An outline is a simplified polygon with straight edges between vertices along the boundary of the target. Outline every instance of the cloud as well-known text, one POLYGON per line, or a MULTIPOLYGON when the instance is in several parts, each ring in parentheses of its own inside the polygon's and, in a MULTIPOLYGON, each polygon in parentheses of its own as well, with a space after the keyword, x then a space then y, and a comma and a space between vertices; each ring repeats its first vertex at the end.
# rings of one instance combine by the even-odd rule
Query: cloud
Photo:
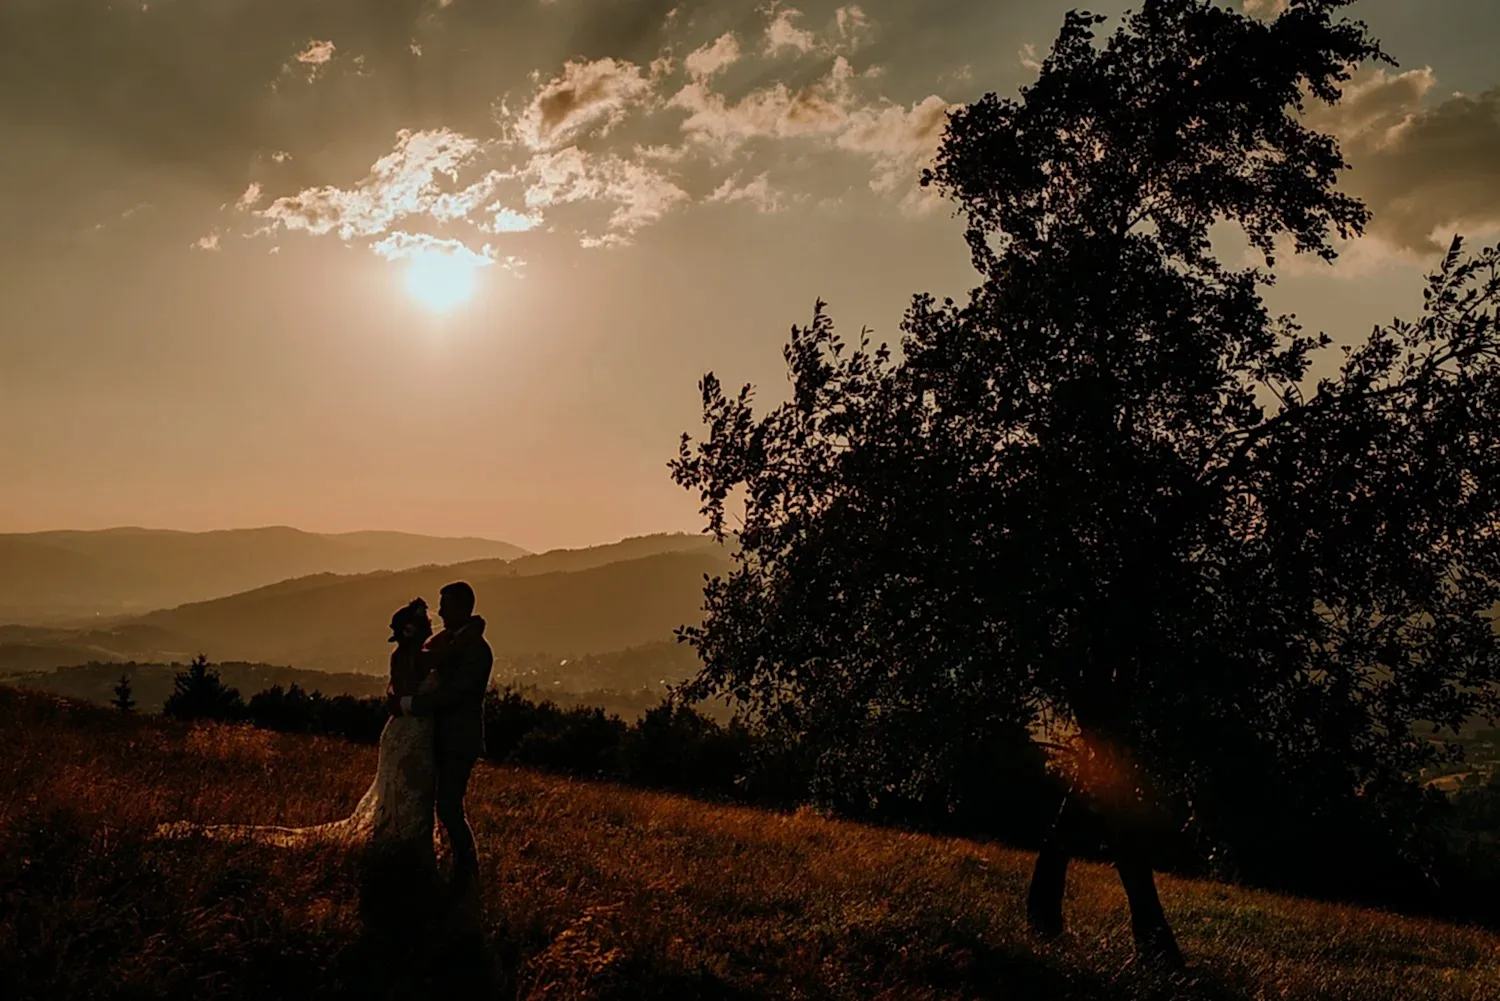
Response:
POLYGON ((845 127, 854 101, 850 87, 853 71, 847 60, 839 56, 827 77, 795 92, 782 83, 751 92, 733 104, 723 94, 715 92, 703 81, 695 81, 687 85, 670 100, 669 106, 689 112, 681 128, 692 140, 730 149, 747 140, 760 137, 779 138, 835 134, 845 127))
POLYGON ((1345 100, 1332 108, 1310 108, 1308 124, 1337 136, 1351 168, 1340 181, 1344 189, 1364 200, 1373 214, 1368 233, 1400 251, 1426 255, 1445 251, 1454 232, 1488 232, 1500 225, 1500 87, 1474 97, 1457 93, 1433 105, 1426 100, 1436 87, 1436 77, 1426 68, 1395 74, 1382 70, 1367 74, 1346 88, 1345 100))
POLYGON ((567 61, 561 75, 542 85, 519 118, 515 131, 523 143, 535 150, 549 149, 572 141, 589 129, 602 136, 619 123, 633 106, 644 103, 652 93, 651 81, 636 64, 604 58, 589 62, 567 61))
POLYGON ((448 288, 471 279, 474 272, 497 266, 519 277, 526 262, 513 254, 502 258, 489 243, 476 250, 459 240, 439 237, 420 232, 394 231, 370 247, 377 256, 392 262, 409 261, 408 280, 428 280, 448 288))
POLYGON ((336 52, 336 45, 331 41, 325 40, 321 41, 313 40, 301 51, 294 56, 297 62, 313 66, 320 66, 330 61, 336 52))
MULTIPOLYGON (((858 154, 872 161, 875 174, 869 186, 878 193, 900 195, 904 208, 921 211, 936 201, 936 194, 918 188, 919 170, 934 156, 953 106, 936 94, 907 106, 880 99, 872 102, 858 96, 856 83, 876 75, 871 71, 857 74, 847 57, 836 56, 827 75, 796 91, 780 82, 754 90, 734 100, 714 88, 709 80, 698 77, 681 88, 667 103, 668 108, 687 113, 680 126, 688 145, 705 149, 722 162, 737 157, 745 145, 753 141, 813 140, 827 144, 825 148, 858 154)), ((726 200, 734 189, 731 183, 715 200, 726 200)))
POLYGON ((1038 55, 1037 49, 1034 43, 1024 43, 1018 51, 1018 55, 1021 65, 1032 72, 1039 73, 1043 67, 1042 59, 1038 55))
POLYGON ((706 201, 710 203, 723 203, 748 202, 752 204, 762 213, 773 213, 783 209, 783 199, 780 192, 773 191, 770 187, 767 173, 762 173, 748 183, 741 185, 738 174, 726 179, 718 188, 707 197, 706 201))
POLYGON ((921 168, 929 164, 935 155, 947 125, 949 113, 956 107, 934 94, 909 107, 894 105, 861 108, 850 115, 848 128, 837 138, 837 145, 844 149, 863 154, 875 160, 876 173, 870 187, 878 192, 892 193, 907 190, 902 204, 910 210, 925 210, 937 200, 936 193, 916 185, 921 168))
POLYGON ((847 4, 836 9, 832 21, 827 25, 822 40, 817 32, 798 26, 804 14, 796 8, 784 7, 774 0, 768 8, 764 8, 770 17, 764 32, 763 55, 774 58, 789 50, 798 57, 816 52, 830 55, 852 53, 867 42, 873 32, 873 23, 860 4, 847 4))
POLYGON ((258 182, 251 182, 236 202, 236 209, 240 211, 246 211, 258 204, 262 197, 262 185, 258 182))
POLYGON ((525 192, 525 204, 533 209, 586 200, 593 200, 602 196, 604 189, 602 181, 592 173, 587 156, 579 147, 570 147, 556 152, 540 154, 532 158, 521 174, 532 182, 525 192))
POLYGON ((219 233, 215 231, 202 237, 191 246, 198 250, 208 252, 218 252, 221 250, 219 233))
POLYGON ((633 242, 629 237, 616 233, 609 233, 600 235, 585 234, 580 239, 580 246, 586 249, 603 249, 630 246, 633 242))
POLYGON ((473 268, 488 267, 496 264, 497 260, 493 249, 487 244, 477 252, 458 239, 436 237, 430 234, 395 231, 371 245, 371 250, 384 259, 394 261, 430 254, 442 255, 473 268))
POLYGON ((772 17, 765 31, 765 42, 764 53, 769 56, 776 56, 784 49, 791 49, 800 54, 806 54, 817 48, 817 42, 812 32, 797 27, 794 22, 802 17, 802 12, 794 8, 784 8, 777 9, 773 6, 771 11, 772 17))
POLYGON ((608 228, 623 239, 657 222, 668 213, 691 200, 686 192, 667 176, 641 162, 628 160, 612 154, 592 157, 576 146, 560 151, 536 155, 521 173, 532 182, 524 194, 527 206, 533 209, 578 202, 614 203, 615 207, 607 221, 608 228))
POLYGON ((1247 14, 1264 18, 1271 18, 1279 15, 1287 9, 1290 0, 1243 0, 1243 9, 1247 14))
POLYGON ((433 218, 439 221, 449 222, 467 218, 482 203, 490 199, 501 182, 514 176, 512 172, 493 170, 460 191, 438 193, 426 211, 433 218))
POLYGON ((310 188, 297 194, 278 198, 256 215, 274 226, 321 235, 336 233, 345 241, 382 234, 398 220, 414 215, 433 214, 435 218, 451 219, 469 199, 463 194, 446 196, 440 191, 441 179, 455 180, 460 170, 472 161, 481 149, 479 141, 449 129, 415 132, 401 130, 394 150, 374 163, 368 175, 352 189, 325 186, 310 188))
POLYGON ((436 237, 430 234, 395 231, 370 247, 379 256, 387 260, 395 261, 427 253, 436 253, 449 256, 460 262, 476 267, 493 266, 496 262, 489 244, 480 251, 475 251, 459 240, 436 237))
POLYGON ((540 226, 544 220, 540 212, 525 213, 506 207, 492 207, 495 211, 492 220, 489 224, 482 224, 480 229, 486 229, 493 232, 508 233, 528 232, 540 226))
POLYGON ((852 4, 836 9, 835 20, 837 32, 842 43, 850 52, 865 42, 872 30, 872 24, 862 7, 856 4, 852 4))
POLYGON ((738 61, 742 55, 739 43, 734 33, 725 33, 714 42, 703 46, 691 53, 684 61, 684 66, 691 78, 702 80, 712 76, 738 61))

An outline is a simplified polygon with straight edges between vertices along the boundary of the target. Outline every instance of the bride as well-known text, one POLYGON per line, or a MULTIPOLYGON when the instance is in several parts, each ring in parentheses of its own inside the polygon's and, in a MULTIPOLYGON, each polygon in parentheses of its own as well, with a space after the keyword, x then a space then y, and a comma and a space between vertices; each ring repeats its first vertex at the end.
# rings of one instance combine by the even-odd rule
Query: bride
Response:
MULTIPOLYGON (((352 813, 342 820, 301 828, 255 825, 208 825, 182 821, 160 826, 153 836, 157 838, 207 837, 226 840, 246 840, 288 847, 321 844, 340 844, 386 852, 415 852, 422 866, 434 866, 434 803, 435 789, 434 720, 432 716, 392 715, 381 734, 376 775, 352 813)), ((435 691, 439 685, 437 666, 466 639, 445 633, 428 643, 434 632, 425 602, 418 597, 392 616, 390 641, 397 644, 390 658, 390 694, 396 698, 435 691)), ((476 616, 460 633, 482 632, 485 623, 476 616)))

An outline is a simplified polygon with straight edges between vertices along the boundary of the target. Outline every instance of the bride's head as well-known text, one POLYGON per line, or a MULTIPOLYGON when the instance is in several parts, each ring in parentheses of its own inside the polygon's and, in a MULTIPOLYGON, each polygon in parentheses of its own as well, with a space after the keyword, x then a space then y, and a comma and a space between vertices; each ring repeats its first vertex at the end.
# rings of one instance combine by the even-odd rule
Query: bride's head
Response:
POLYGON ((416 598, 395 613, 391 620, 390 626, 392 633, 388 640, 403 646, 423 643, 433 632, 425 601, 420 598, 416 598))

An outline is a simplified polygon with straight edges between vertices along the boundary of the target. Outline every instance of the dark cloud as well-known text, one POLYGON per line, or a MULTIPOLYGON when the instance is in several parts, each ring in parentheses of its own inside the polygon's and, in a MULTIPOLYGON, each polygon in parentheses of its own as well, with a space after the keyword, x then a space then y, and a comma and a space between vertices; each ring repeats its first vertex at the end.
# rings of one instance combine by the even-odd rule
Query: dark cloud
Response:
POLYGON ((1491 232, 1500 224, 1500 87, 1475 96, 1459 94, 1434 102, 1429 99, 1438 82, 1430 69, 1394 74, 1377 71, 1348 88, 1346 100, 1335 108, 1315 113, 1313 123, 1338 135, 1351 168, 1345 179, 1345 188, 1366 201, 1373 214, 1371 233, 1403 250, 1430 253, 1445 250, 1453 233, 1491 232))

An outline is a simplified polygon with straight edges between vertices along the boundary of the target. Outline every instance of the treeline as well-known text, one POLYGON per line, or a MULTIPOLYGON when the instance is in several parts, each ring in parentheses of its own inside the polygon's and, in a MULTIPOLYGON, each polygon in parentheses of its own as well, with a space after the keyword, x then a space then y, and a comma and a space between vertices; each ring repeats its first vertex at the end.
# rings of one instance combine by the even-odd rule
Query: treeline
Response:
MULTIPOLYGON (((797 748, 778 745, 737 719, 721 722, 705 711, 664 698, 630 722, 600 706, 563 706, 530 690, 507 687, 487 691, 484 705, 487 760, 583 778, 613 781, 705 798, 782 809, 814 803, 842 816, 939 832, 995 838, 1026 847, 1036 844, 1062 791, 1047 769, 1044 753, 1021 732, 1010 743, 989 742, 924 796, 892 794, 877 800, 842 795, 839 788, 815 782, 813 762, 797 748)), ((174 690, 162 709, 165 716, 245 723, 280 732, 333 736, 368 744, 377 743, 388 716, 382 697, 327 696, 296 685, 275 685, 245 699, 201 656, 177 675, 174 690)))

